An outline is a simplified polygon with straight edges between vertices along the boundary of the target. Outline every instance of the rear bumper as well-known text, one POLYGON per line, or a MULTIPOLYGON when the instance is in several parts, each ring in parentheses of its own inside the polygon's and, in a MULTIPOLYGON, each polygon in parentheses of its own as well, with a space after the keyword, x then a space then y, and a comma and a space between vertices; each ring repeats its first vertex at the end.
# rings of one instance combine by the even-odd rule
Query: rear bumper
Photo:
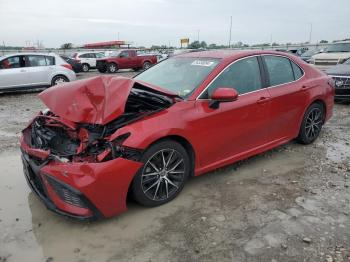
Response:
POLYGON ((22 158, 24 174, 29 186, 32 190, 46 206, 50 210, 62 215, 83 220, 94 220, 103 217, 111 217, 127 210, 126 201, 129 186, 135 174, 142 165, 142 163, 121 158, 99 163, 62 163, 51 160, 49 157, 41 159, 28 152, 28 147, 21 139, 22 158))

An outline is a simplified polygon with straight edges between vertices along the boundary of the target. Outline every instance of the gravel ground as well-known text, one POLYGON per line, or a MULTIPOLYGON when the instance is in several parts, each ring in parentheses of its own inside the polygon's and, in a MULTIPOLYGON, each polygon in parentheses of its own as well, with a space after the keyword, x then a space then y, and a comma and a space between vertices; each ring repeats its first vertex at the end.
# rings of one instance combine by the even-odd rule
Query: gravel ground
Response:
MULTIPOLYGON (((350 105, 336 104, 333 118, 325 125, 320 137, 314 144, 307 146, 300 145, 293 142, 238 163, 190 180, 178 198, 166 205, 149 209, 130 202, 128 211, 120 216, 91 223, 76 221, 59 216, 47 210, 29 189, 23 177, 18 147, 18 139, 20 131, 25 125, 43 106, 37 98, 37 93, 0 95, 0 169, 1 173, 0 194, 0 262, 11 261, 213 261, 244 261, 253 262, 267 261, 271 262, 284 261, 350 261, 350 105)), ((133 75, 130 71, 118 75, 133 75)), ((91 76, 95 73, 89 73, 79 77, 91 76)))

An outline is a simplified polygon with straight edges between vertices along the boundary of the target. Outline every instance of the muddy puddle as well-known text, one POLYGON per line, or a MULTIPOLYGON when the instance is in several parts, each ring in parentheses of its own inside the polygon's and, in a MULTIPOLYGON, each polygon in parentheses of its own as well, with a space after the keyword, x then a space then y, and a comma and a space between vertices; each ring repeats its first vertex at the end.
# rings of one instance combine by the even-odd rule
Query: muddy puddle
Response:
MULTIPOLYGON (((82 222, 62 217, 47 210, 44 206, 30 190, 25 181, 23 175, 19 152, 15 151, 8 154, 0 154, 0 171, 2 175, 0 189, 0 253, 2 258, 6 258, 6 261, 46 261, 52 258, 56 261, 120 261, 113 256, 116 252, 121 255, 124 251, 129 253, 140 244, 140 240, 144 241, 146 236, 155 235, 156 239, 163 234, 161 228, 168 223, 173 223, 172 219, 167 219, 182 210, 189 210, 201 196, 208 197, 206 191, 208 187, 213 189, 216 183, 223 184, 227 180, 226 186, 233 186, 244 180, 254 179, 276 168, 277 162, 282 173, 297 165, 302 166, 304 162, 303 157, 292 157, 286 152, 282 154, 276 151, 273 157, 257 157, 233 166, 230 166, 203 176, 190 180, 183 191, 177 199, 166 205, 155 208, 144 208, 130 201, 128 202, 129 210, 125 213, 114 218, 93 222, 82 222)), ((147 257, 147 253, 144 257, 139 257, 140 261, 147 257)), ((153 257, 154 252, 150 249, 150 253, 153 257)), ((204 202, 210 203, 210 199, 204 202)), ((180 225, 183 221, 177 221, 180 225)))

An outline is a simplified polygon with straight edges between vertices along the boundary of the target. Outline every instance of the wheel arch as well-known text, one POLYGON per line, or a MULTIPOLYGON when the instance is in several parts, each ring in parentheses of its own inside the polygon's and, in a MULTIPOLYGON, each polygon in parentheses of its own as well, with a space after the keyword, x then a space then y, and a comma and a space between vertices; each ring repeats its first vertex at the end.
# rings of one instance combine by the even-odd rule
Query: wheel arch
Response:
POLYGON ((324 113, 324 118, 323 120, 324 122, 327 114, 327 107, 325 101, 320 98, 317 98, 313 100, 306 109, 304 113, 305 115, 305 113, 310 106, 316 103, 321 105, 323 107, 324 113))

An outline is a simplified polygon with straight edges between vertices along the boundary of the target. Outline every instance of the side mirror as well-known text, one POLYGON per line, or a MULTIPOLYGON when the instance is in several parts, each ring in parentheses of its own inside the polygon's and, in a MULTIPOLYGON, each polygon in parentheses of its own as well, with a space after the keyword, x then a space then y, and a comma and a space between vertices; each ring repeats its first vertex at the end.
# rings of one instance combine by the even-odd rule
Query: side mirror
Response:
POLYGON ((238 92, 233 88, 230 88, 220 87, 215 90, 214 91, 210 98, 211 100, 209 104, 209 107, 215 109, 217 109, 218 108, 220 103, 225 102, 231 102, 237 100, 238 96, 238 92))

